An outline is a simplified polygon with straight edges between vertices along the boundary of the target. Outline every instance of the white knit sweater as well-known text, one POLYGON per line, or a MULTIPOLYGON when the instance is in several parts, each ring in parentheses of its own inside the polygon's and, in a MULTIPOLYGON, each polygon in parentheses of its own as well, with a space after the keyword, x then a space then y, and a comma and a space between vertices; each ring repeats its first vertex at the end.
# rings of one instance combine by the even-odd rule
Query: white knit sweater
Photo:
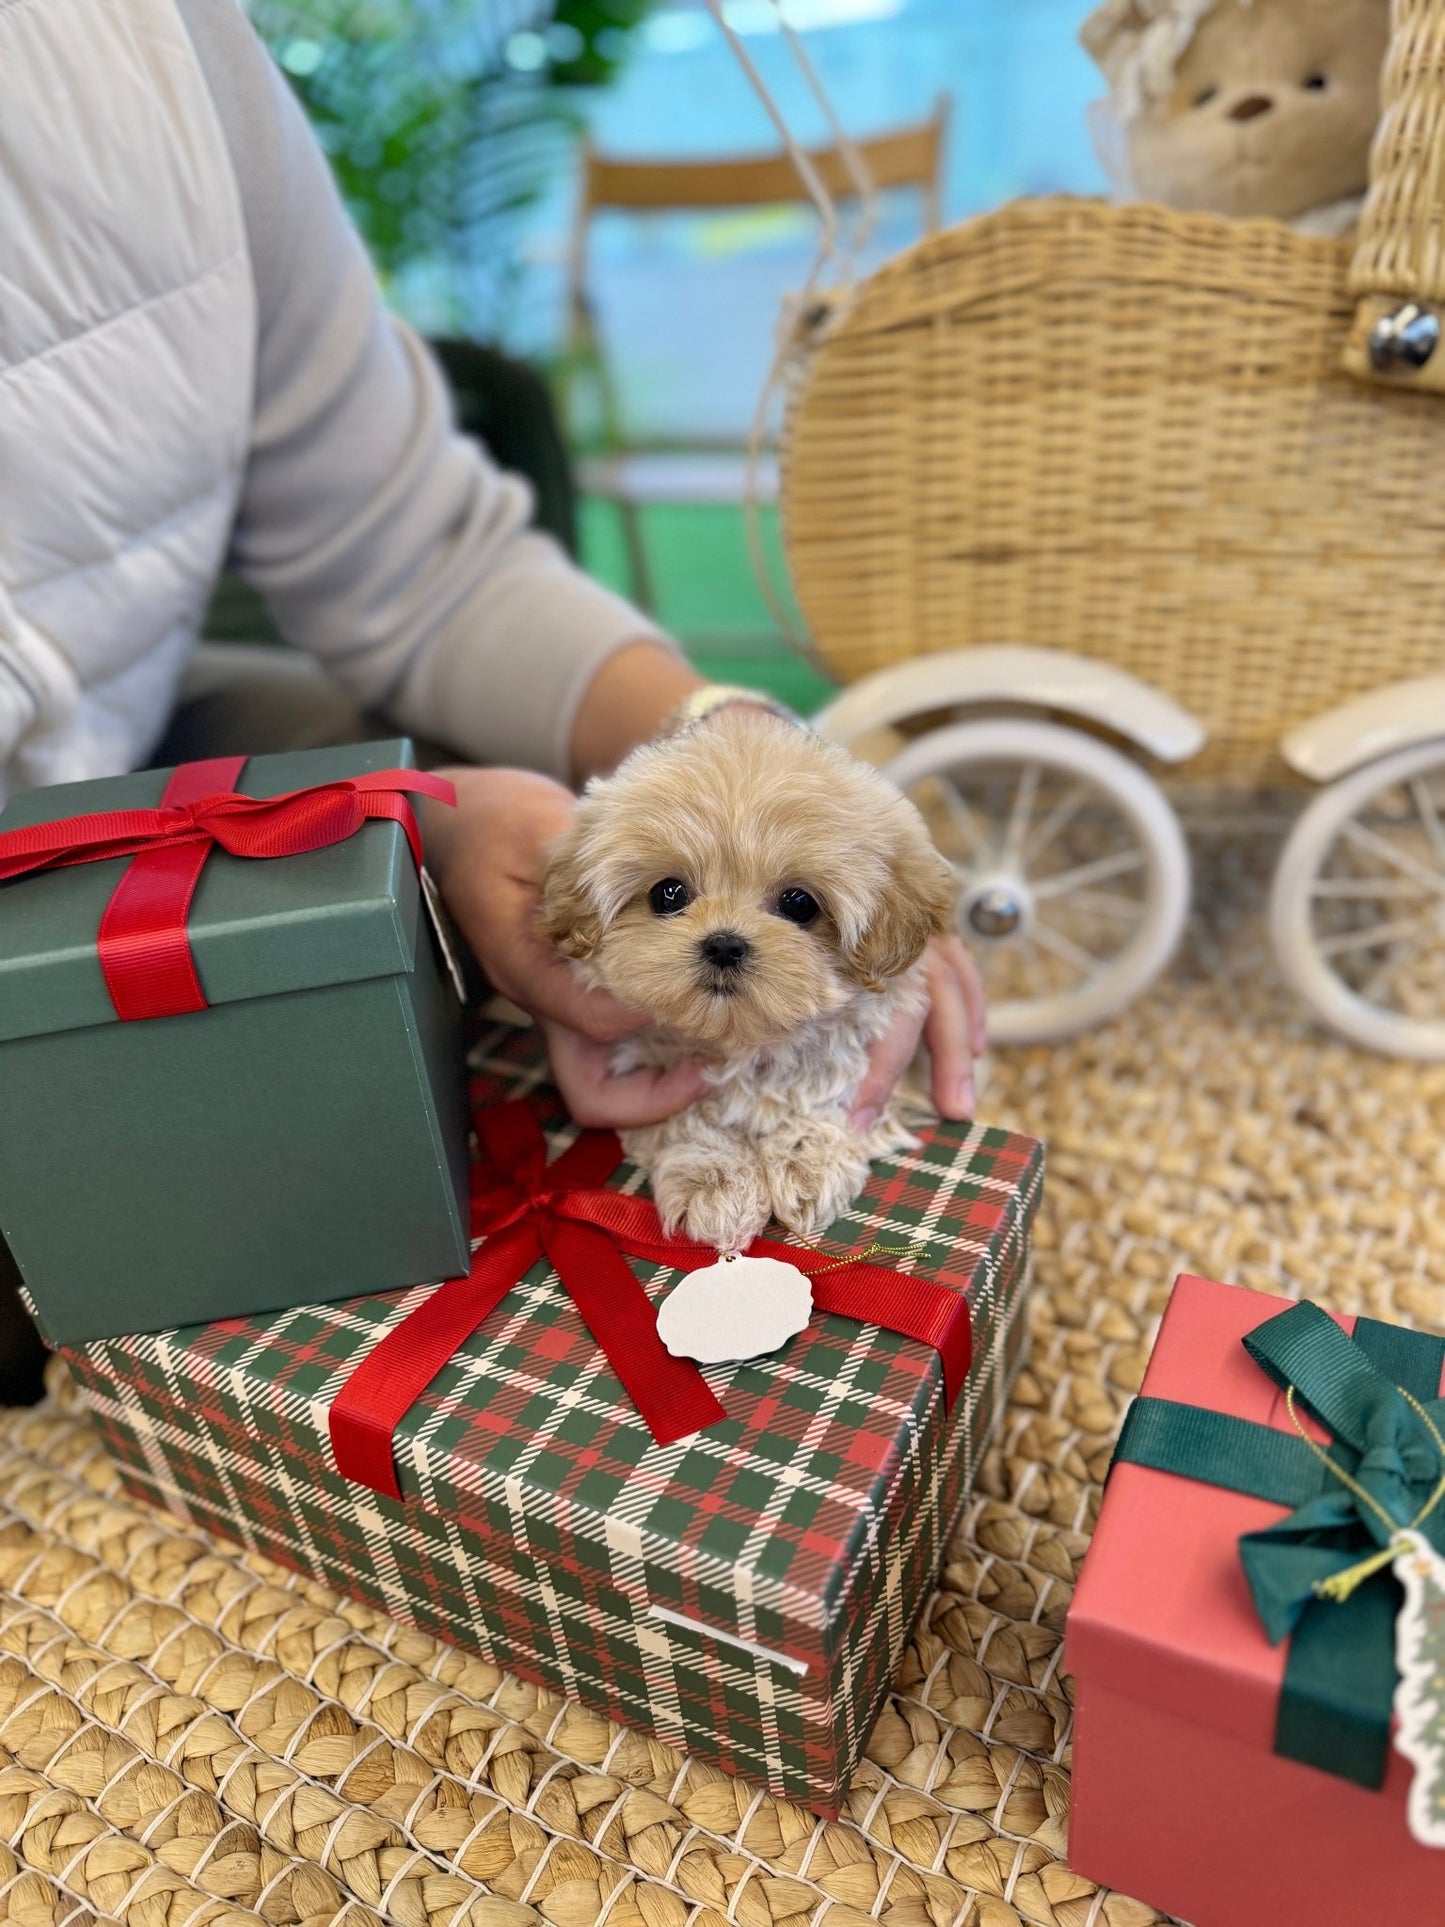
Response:
POLYGON ((286 636, 318 655, 359 699, 484 761, 512 761, 565 775, 571 717, 601 659, 652 625, 577 571, 548 539, 528 529, 529 493, 452 430, 440 375, 416 339, 382 310, 368 264, 299 108, 232 0, 0 0, 0 797, 22 786, 123 771, 144 761, 165 725, 216 574, 227 559, 263 593, 286 636))

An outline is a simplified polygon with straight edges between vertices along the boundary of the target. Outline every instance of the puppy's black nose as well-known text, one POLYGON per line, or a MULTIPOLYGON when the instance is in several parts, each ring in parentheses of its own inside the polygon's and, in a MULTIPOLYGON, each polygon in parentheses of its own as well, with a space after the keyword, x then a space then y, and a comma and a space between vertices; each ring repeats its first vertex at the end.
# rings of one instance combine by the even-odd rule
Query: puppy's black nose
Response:
POLYGON ((739 969, 747 960, 751 951, 751 946, 747 939, 737 932, 724 930, 711 933, 702 940, 699 947, 705 961, 716 969, 731 971, 739 969))
POLYGON ((1236 121, 1244 122, 1254 119, 1271 111, 1274 103, 1271 97, 1258 94, 1253 94, 1240 99, 1229 110, 1228 117, 1236 121))

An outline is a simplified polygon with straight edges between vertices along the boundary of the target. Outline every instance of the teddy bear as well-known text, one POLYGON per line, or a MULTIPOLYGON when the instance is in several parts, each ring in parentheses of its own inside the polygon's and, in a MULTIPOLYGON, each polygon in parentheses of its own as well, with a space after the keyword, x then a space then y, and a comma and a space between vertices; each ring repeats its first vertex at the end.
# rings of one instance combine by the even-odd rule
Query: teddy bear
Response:
POLYGON ((1120 196, 1236 216, 1273 216, 1308 234, 1348 234, 1357 219, 1367 180, 1369 150, 1378 117, 1380 73, 1389 34, 1389 0, 1106 0, 1084 22, 1079 36, 1109 82, 1109 96, 1096 105, 1093 122, 1096 146, 1120 196))

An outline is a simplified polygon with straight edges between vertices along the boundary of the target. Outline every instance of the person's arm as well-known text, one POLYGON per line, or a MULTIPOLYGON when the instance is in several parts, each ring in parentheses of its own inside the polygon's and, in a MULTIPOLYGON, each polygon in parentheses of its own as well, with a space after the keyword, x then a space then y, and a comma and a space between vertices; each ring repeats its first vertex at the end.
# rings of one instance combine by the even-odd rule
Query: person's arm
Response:
POLYGON ((667 719, 686 698, 707 684, 680 656, 652 641, 636 641, 611 654, 597 669, 586 688, 572 726, 569 749, 573 778, 579 785, 593 775, 610 771, 634 748, 653 737, 667 719))
POLYGON ((577 569, 550 538, 530 528, 531 491, 453 429, 444 380, 428 351, 381 303, 373 272, 298 103, 233 0, 181 0, 181 9, 220 116, 240 194, 257 291, 257 355, 252 436, 233 534, 232 565, 263 594, 286 638, 319 656, 361 702, 479 762, 521 764, 571 782, 618 758, 697 681, 653 623, 577 569))
MULTIPOLYGON (((265 596, 286 636, 317 654, 362 701, 482 762, 527 767, 458 770, 459 809, 426 813, 427 850, 448 901, 491 981, 536 1015, 546 1031, 559 1084, 579 1120, 626 1125, 669 1114, 702 1093, 696 1069, 611 1076, 609 1045, 644 1017, 580 986, 542 941, 534 913, 548 850, 571 814, 568 785, 613 767, 701 683, 667 639, 625 602, 586 578, 549 539, 527 528, 530 493, 452 429, 442 376, 416 337, 384 312, 368 262, 300 108, 232 0, 178 0, 221 117, 239 186, 258 298, 256 400, 252 442, 234 536, 234 564, 265 596)), ((955 1045, 966 995, 956 972, 933 959, 935 1094, 945 1112, 956 1112, 968 1062, 955 1045)), ((894 1082, 908 1038, 882 1040, 869 1090, 894 1082)))

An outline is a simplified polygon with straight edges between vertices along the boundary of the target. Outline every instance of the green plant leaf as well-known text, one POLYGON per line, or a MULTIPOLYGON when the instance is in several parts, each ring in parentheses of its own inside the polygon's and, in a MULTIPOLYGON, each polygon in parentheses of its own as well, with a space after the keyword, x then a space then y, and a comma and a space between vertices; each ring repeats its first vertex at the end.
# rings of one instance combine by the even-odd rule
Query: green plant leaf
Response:
POLYGON ((528 271, 521 248, 528 217, 567 160, 581 123, 574 90, 602 86, 615 79, 650 0, 495 0, 268 0, 251 0, 251 16, 304 106, 387 293, 420 324, 483 338, 499 338, 522 295, 528 271), (513 57, 521 34, 530 58, 540 43, 541 64, 520 67, 513 57))

